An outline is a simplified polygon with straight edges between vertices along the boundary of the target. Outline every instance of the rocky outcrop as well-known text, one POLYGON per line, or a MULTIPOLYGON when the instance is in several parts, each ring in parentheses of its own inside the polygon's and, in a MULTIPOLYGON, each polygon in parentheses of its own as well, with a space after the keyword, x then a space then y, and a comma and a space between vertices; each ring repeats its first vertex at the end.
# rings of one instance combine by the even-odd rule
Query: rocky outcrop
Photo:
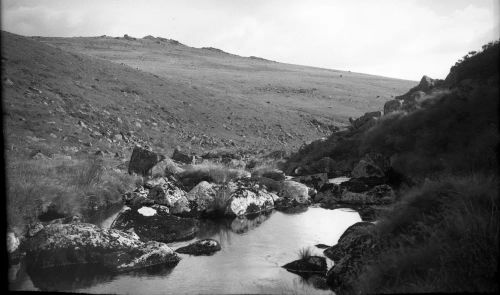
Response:
POLYGON ((221 250, 221 247, 219 242, 215 240, 211 239, 203 239, 205 240, 200 240, 190 244, 187 246, 178 248, 176 251, 178 253, 194 255, 196 256, 201 255, 209 255, 221 250))
POLYGON ((334 266, 327 272, 327 283, 332 287, 335 292, 344 291, 349 291, 353 282, 356 278, 358 272, 368 256, 376 250, 377 246, 376 240, 371 233, 374 224, 367 222, 358 222, 347 229, 339 239, 338 243, 324 251, 325 256, 326 256, 335 262, 334 266))
POLYGON ((325 257, 317 256, 309 256, 302 259, 296 260, 287 264, 282 267, 291 272, 306 277, 308 277, 314 274, 318 274, 322 276, 326 274, 327 269, 327 265, 325 257))
POLYGON ((350 122, 353 128, 356 129, 361 130, 365 130, 371 127, 376 123, 377 119, 381 117, 381 115, 382 115, 380 111, 377 111, 373 112, 368 112, 366 113, 362 116, 354 120, 350 118, 350 122))
POLYGON ((403 102, 402 100, 394 99, 393 100, 387 101, 384 105, 384 115, 390 114, 390 113, 398 111, 402 109, 403 102))
POLYGON ((262 188, 257 184, 238 182, 237 187, 230 196, 230 200, 226 210, 226 215, 233 216, 239 216, 249 214, 253 214, 269 210, 274 208, 274 201, 278 199, 278 196, 262 188))
POLYGON ((26 241, 26 253, 28 268, 35 269, 80 264, 98 264, 112 271, 124 271, 162 264, 176 264, 181 259, 165 244, 152 241, 147 243, 140 241, 136 235, 113 229, 103 229, 91 224, 81 223, 72 223, 70 224, 52 224, 46 226, 26 241))
POLYGON ((168 243, 174 241, 187 240, 193 238, 198 231, 198 224, 197 220, 189 218, 182 218, 169 214, 167 207, 155 205, 150 207, 145 206, 138 209, 124 208, 119 214, 111 226, 111 228, 126 231, 131 231, 138 235, 142 241, 155 241, 168 243))

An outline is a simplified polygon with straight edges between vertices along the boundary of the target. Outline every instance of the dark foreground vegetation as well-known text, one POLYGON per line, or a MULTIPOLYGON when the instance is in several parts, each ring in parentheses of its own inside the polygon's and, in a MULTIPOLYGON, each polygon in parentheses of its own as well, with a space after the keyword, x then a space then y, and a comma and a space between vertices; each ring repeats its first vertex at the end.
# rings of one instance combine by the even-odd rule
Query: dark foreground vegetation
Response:
POLYGON ((441 292, 497 292, 499 216, 498 173, 498 106, 499 100, 498 79, 499 42, 484 45, 482 52, 472 52, 454 65, 445 80, 434 80, 425 84, 426 76, 419 86, 403 96, 395 104, 399 109, 389 111, 387 107, 384 115, 371 122, 371 126, 336 132, 326 140, 313 142, 293 155, 286 165, 287 171, 299 173, 304 170, 310 173, 326 172, 333 174, 351 170, 354 163, 367 153, 380 153, 389 159, 393 184, 398 184, 397 201, 391 210, 380 214, 376 224, 358 230, 346 248, 340 244, 336 263, 345 264, 344 258, 349 261, 347 270, 332 269, 327 277, 330 285, 335 291, 360 293, 441 292))

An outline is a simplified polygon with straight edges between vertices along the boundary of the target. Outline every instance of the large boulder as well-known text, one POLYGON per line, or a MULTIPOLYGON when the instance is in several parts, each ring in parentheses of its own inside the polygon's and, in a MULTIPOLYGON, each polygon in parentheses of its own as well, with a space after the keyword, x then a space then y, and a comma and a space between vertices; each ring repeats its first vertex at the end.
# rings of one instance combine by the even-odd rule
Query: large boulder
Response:
POLYGON ((205 240, 200 240, 183 247, 178 248, 176 251, 177 253, 188 254, 197 256, 200 255, 209 255, 221 250, 221 247, 219 242, 215 240, 211 239, 203 239, 205 240))
POLYGON ((149 190, 148 198, 154 201, 155 204, 164 205, 170 208, 170 213, 175 214, 179 214, 186 213, 190 212, 190 208, 188 200, 186 196, 186 192, 178 187, 171 181, 167 178, 161 178, 155 182, 155 186, 149 190))
POLYGON ((243 185, 242 182, 237 183, 238 187, 230 196, 230 200, 228 205, 226 209, 226 215, 233 216, 239 216, 249 214, 253 214, 269 210, 274 208, 274 202, 278 197, 277 195, 273 194, 262 188, 256 184, 251 186, 243 185))
POLYGON ((327 173, 319 173, 315 174, 302 176, 299 176, 292 179, 294 181, 302 183, 308 186, 308 187, 313 188, 317 190, 320 190, 323 186, 324 185, 328 183, 329 179, 327 173))
POLYGON ((359 271, 366 260, 377 248, 377 242, 371 232, 375 224, 367 222, 358 222, 347 229, 339 239, 337 244, 325 250, 324 254, 335 262, 334 266, 327 272, 327 283, 332 287, 335 292, 349 292, 356 280, 359 271))
POLYGON ((188 240, 194 237, 198 230, 198 224, 197 220, 189 218, 183 218, 169 214, 169 210, 163 206, 155 205, 150 207, 142 207, 138 209, 124 208, 119 214, 111 226, 111 228, 126 231, 133 231, 139 236, 141 240, 148 241, 152 240, 166 243, 183 240, 188 240))
POLYGON ((129 163, 128 172, 129 174, 136 173, 145 176, 151 175, 151 171, 154 166, 159 162, 165 159, 165 156, 155 153, 151 151, 138 146, 136 146, 133 150, 129 163))
POLYGON ((147 243, 140 241, 136 235, 113 229, 103 229, 91 224, 81 223, 71 223, 69 224, 51 224, 46 226, 35 235, 27 240, 25 245, 27 266, 31 269, 36 269, 79 264, 98 264, 112 271, 124 271, 162 264, 176 264, 180 259, 178 255, 169 248, 166 244, 152 241, 147 243))
POLYGON ((203 181, 196 185, 193 189, 187 193, 186 197, 190 204, 192 204, 190 207, 195 210, 201 214, 209 214, 215 210, 214 205, 216 195, 219 188, 215 185, 205 181, 203 181))
POLYGON ((293 200, 299 204, 308 204, 310 199, 309 192, 309 188, 304 184, 294 181, 288 180, 283 182, 283 185, 281 190, 279 196, 285 199, 293 200))

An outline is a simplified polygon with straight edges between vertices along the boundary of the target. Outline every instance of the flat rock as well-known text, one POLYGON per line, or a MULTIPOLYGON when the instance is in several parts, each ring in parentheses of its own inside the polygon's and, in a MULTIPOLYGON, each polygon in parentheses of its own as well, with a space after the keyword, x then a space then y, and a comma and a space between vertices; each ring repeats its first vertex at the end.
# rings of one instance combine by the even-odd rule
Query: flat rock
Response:
POLYGON ((203 239, 205 240, 200 240, 190 244, 187 246, 178 248, 176 251, 178 253, 188 254, 195 255, 209 255, 221 250, 221 247, 219 242, 215 240, 211 239, 203 239))
POLYGON ((155 241, 167 243, 177 241, 192 239, 198 231, 198 221, 191 218, 183 218, 172 215, 168 213, 168 210, 161 210, 159 206, 156 205, 151 207, 155 212, 155 214, 142 214, 145 210, 141 208, 137 209, 133 209, 129 208, 124 210, 120 213, 112 224, 111 228, 126 231, 132 231, 139 236, 141 240, 148 241, 155 241))
POLYGON ((157 242, 141 242, 137 236, 114 229, 103 229, 91 224, 83 223, 70 223, 68 224, 49 224, 28 239, 25 246, 28 268, 35 269, 82 264, 98 264, 112 271, 124 271, 162 264, 176 264, 180 259, 166 244, 157 242))

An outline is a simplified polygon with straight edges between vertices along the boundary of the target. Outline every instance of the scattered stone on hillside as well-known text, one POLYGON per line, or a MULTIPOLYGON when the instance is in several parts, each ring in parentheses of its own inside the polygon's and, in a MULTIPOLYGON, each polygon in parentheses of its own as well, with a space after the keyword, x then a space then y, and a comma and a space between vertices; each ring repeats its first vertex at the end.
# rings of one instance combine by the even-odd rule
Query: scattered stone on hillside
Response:
POLYGON ((129 164, 128 171, 129 174, 136 173, 144 176, 151 175, 151 169, 159 162, 165 159, 165 156, 155 153, 142 147, 136 146, 133 151, 131 157, 129 164))
POLYGON ((302 276, 308 277, 314 274, 318 274, 324 276, 327 271, 327 265, 325 257, 317 256, 308 256, 308 257, 291 262, 281 267, 285 268, 288 271, 295 273, 302 276))
POLYGON ((227 165, 232 168, 239 169, 245 169, 246 165, 246 164, 243 160, 231 159, 229 163, 227 165))
POLYGON ((83 128, 88 128, 88 127, 84 122, 80 120, 79 122, 78 120, 78 125, 82 127, 83 128))
POLYGON ((115 134, 113 137, 113 140, 119 142, 123 140, 124 139, 122 135, 123 134, 117 133, 119 134, 115 134))
POLYGON ((177 146, 174 150, 172 157, 173 160, 188 164, 192 164, 193 162, 193 156, 181 151, 182 150, 178 147, 177 146))
POLYGON ((304 184, 311 188, 318 190, 320 190, 329 180, 327 173, 319 173, 315 174, 302 176, 299 176, 292 179, 294 181, 296 181, 304 184))
POLYGON ((195 219, 178 217, 170 214, 166 210, 162 210, 161 207, 155 205, 150 207, 155 210, 156 214, 149 216, 144 215, 137 211, 139 210, 131 208, 121 211, 110 228, 126 231, 133 228, 134 232, 139 236, 141 240, 148 241, 152 240, 155 241, 168 243, 183 240, 188 240, 194 237, 198 230, 198 223, 195 219))
POLYGON ((15 84, 8 78, 4 79, 4 81, 5 85, 9 86, 13 86, 15 84))
POLYGON ((366 257, 368 257, 376 250, 377 246, 376 242, 370 232, 374 225, 374 224, 367 222, 358 222, 347 229, 339 239, 338 243, 324 251, 324 255, 326 256, 335 262, 334 266, 327 272, 327 284, 337 292, 347 289, 349 289, 351 280, 356 278, 361 265, 366 262, 366 257))
POLYGON ((393 100, 387 101, 384 105, 384 115, 386 115, 390 113, 398 111, 402 109, 403 102, 402 100, 394 99, 393 100))
POLYGON ((39 151, 35 153, 31 158, 35 160, 45 160, 49 159, 49 157, 43 154, 43 153, 39 151))
POLYGON ((203 239, 190 244, 187 246, 181 247, 176 250, 174 250, 178 253, 194 255, 196 256, 201 255, 209 255, 221 250, 221 247, 219 242, 213 239, 203 239))
POLYGON ((176 264, 181 258, 165 244, 156 242, 149 242, 145 243, 137 239, 137 237, 119 230, 111 229, 103 229, 91 224, 81 223, 73 223, 69 224, 52 224, 44 227, 34 236, 28 239, 25 245, 28 269, 38 269, 77 264, 98 264, 113 271, 124 271, 162 264, 176 264))

